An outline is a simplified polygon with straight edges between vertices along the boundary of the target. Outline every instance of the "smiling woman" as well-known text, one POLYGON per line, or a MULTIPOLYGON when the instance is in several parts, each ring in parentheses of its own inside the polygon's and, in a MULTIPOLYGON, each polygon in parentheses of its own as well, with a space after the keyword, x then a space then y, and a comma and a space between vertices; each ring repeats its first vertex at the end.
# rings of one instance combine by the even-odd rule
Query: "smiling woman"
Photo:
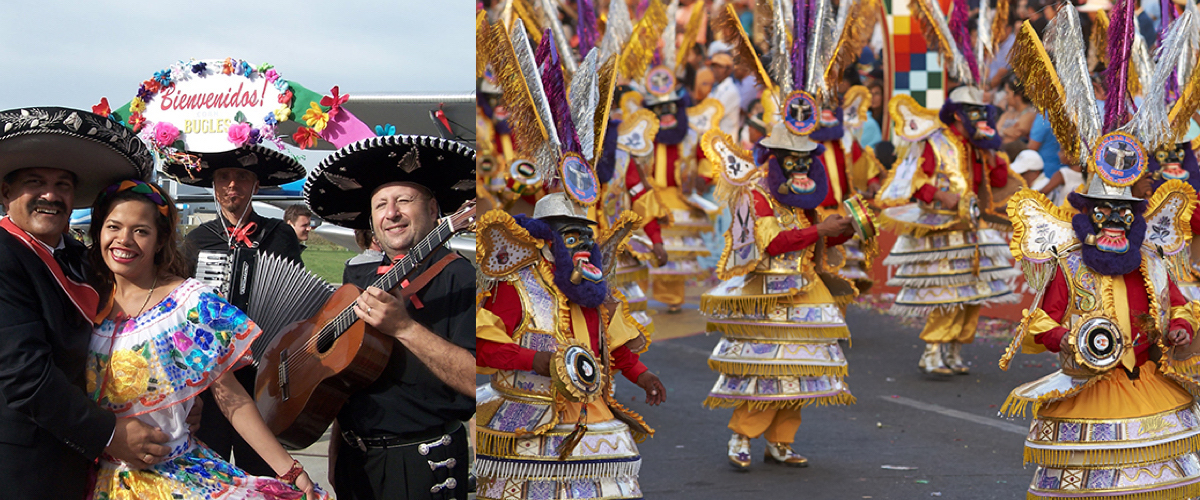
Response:
POLYGON ((177 242, 177 213, 174 203, 161 187, 139 180, 125 180, 106 189, 94 204, 90 234, 94 244, 90 252, 105 299, 96 319, 99 323, 90 340, 87 367, 87 393, 103 408, 122 417, 134 417, 161 429, 168 437, 169 454, 163 461, 146 454, 148 469, 106 456, 100 460, 92 498, 129 497, 156 498, 213 490, 256 498, 293 498, 303 491, 311 498, 325 498, 299 464, 275 440, 245 391, 231 371, 250 362, 249 347, 262 330, 240 311, 197 280, 181 278, 188 269, 177 242), (278 477, 254 477, 227 463, 192 437, 185 420, 198 394, 210 388, 222 412, 271 467, 278 477))

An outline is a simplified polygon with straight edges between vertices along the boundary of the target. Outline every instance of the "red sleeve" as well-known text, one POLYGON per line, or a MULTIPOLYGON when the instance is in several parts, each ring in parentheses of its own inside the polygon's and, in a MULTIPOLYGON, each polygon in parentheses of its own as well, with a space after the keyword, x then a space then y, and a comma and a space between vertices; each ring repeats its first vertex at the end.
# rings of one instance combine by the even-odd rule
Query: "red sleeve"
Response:
POLYGON ((653 244, 662 244, 661 227, 657 219, 652 219, 645 224, 642 228, 653 244))
MULTIPOLYGON (((533 357, 536 351, 513 344, 502 344, 485 340, 477 339, 477 346, 476 350, 477 366, 506 370, 521 370, 528 371, 532 370, 533 357)), ((505 326, 506 333, 511 337, 515 328, 520 322, 523 316, 523 311, 517 291, 510 283, 500 282, 495 287, 490 297, 484 302, 483 307, 499 317, 505 326)))
MULTIPOLYGON (((625 189, 631 193, 631 202, 639 199, 643 196, 649 193, 648 187, 642 183, 639 170, 630 158, 625 179, 625 189), (640 183, 640 189, 635 194, 634 190, 639 187, 640 183)), ((653 244, 662 244, 661 227, 656 219, 653 219, 644 224, 642 228, 650 239, 653 244)))
MULTIPOLYGON (((812 245, 817 241, 818 235, 815 225, 807 228, 781 231, 767 246, 766 250, 768 254, 773 256, 788 252, 800 250, 812 245)), ((754 191, 755 212, 758 217, 776 217, 769 203, 761 193, 754 191)))
POLYGON ((994 168, 989 173, 989 179, 991 187, 996 188, 1005 187, 1008 181, 1008 170, 1007 163, 997 157, 994 168))
POLYGON ((614 368, 621 370, 622 374, 630 381, 636 383, 638 377, 648 369, 640 360, 640 356, 632 351, 626 346, 623 345, 612 351, 612 358, 614 368))
MULTIPOLYGON (((1041 309, 1053 319, 1061 323, 1062 319, 1065 314, 1069 298, 1069 291, 1067 287, 1066 279, 1060 268, 1056 270, 1056 274, 1049 284, 1042 302, 1041 309)), ((1059 352, 1062 337, 1068 333, 1069 329, 1059 326, 1035 336, 1035 341, 1043 345, 1051 352, 1059 352)))
MULTIPOLYGON (((1174 280, 1170 278, 1169 283, 1169 293, 1170 303, 1172 307, 1184 306, 1188 303, 1187 299, 1178 288, 1174 280)), ((1185 330, 1188 334, 1188 341, 1182 344, 1189 344, 1194 335, 1193 329, 1190 323, 1182 319, 1175 319, 1170 321, 1168 331, 1179 329, 1185 330)))
POLYGON ((476 348, 477 366, 505 370, 512 370, 533 371, 533 361, 536 351, 513 344, 503 344, 481 339, 476 339, 476 348))

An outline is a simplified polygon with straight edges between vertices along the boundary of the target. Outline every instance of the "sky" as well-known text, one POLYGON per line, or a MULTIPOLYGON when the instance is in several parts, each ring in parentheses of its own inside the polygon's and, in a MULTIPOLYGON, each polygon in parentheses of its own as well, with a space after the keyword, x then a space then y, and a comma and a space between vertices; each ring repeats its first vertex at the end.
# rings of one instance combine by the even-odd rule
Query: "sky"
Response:
POLYGON ((88 110, 106 96, 114 110, 133 99, 140 83, 178 60, 236 58, 255 64, 270 63, 286 79, 327 95, 332 86, 339 85, 342 94, 400 92, 471 92, 474 88, 474 2, 470 0, 340 0, 328 1, 204 0, 200 1, 22 0, 0 2, 0 110, 32 106, 61 106, 88 110))

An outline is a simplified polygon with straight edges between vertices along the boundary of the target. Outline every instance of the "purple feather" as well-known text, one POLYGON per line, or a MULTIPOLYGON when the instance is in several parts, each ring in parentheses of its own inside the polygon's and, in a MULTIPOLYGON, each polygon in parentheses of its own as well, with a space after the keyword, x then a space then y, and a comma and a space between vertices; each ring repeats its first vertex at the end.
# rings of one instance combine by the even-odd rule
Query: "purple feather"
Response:
POLYGON ((585 57, 595 45, 596 41, 599 37, 596 24, 597 24, 595 9, 592 0, 579 0, 578 5, 579 15, 578 26, 579 52, 581 56, 585 57))
MULTIPOLYGON (((952 6, 952 10, 948 24, 955 43, 957 44, 962 55, 967 61, 974 80, 978 82, 980 79, 979 71, 973 51, 968 28, 969 16, 968 7, 965 0, 953 0, 952 6)), ((935 2, 932 8, 939 8, 938 4, 935 2)))
MULTIPOLYGON (((794 39, 791 54, 791 64, 793 72, 793 89, 803 89, 805 79, 807 58, 807 45, 812 23, 810 14, 811 4, 809 0, 797 0, 793 1, 794 9, 794 39)), ((782 12, 776 14, 782 16, 782 12)))
POLYGON ((566 95, 565 82, 561 67, 561 61, 549 29, 543 33, 541 42, 536 50, 535 57, 540 68, 542 82, 551 110, 553 120, 564 151, 575 152, 581 152, 581 147, 573 123, 568 100, 566 95))
POLYGON ((1107 68, 1106 82, 1108 97, 1105 102, 1105 117, 1103 131, 1107 133, 1116 130, 1126 123, 1128 116, 1127 100, 1128 96, 1128 68, 1132 44, 1134 11, 1130 4, 1130 0, 1117 0, 1113 9, 1108 34, 1109 64, 1107 68))
POLYGON ((645 13, 649 6, 649 0, 640 0, 640 1, 635 12, 634 19, 641 19, 645 13))

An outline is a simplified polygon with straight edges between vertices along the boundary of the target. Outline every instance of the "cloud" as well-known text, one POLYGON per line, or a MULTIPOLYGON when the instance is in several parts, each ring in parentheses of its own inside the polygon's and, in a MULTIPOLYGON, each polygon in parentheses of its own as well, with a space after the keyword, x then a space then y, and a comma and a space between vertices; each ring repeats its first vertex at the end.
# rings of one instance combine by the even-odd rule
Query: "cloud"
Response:
POLYGON ((287 2, 248 0, 212 0, 203 2, 166 0, 156 2, 38 0, 27 2, 0 2, 0 109, 39 105, 54 105, 88 109, 105 96, 116 107, 132 98, 140 82, 177 60, 235 57, 254 63, 270 62, 286 78, 320 92, 339 84, 344 93, 471 91, 474 87, 474 3, 469 0, 425 1, 295 0, 287 2))

